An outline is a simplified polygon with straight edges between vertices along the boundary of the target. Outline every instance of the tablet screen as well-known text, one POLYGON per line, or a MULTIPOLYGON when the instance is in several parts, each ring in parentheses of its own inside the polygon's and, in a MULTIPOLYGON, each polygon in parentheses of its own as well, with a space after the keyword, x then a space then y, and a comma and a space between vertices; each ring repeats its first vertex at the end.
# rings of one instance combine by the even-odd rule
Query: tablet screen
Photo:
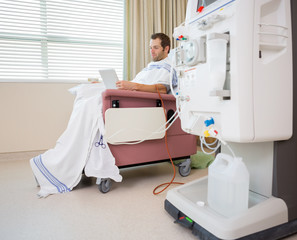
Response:
POLYGON ((117 74, 116 73, 114 69, 103 69, 99 70, 99 71, 103 81, 106 88, 107 89, 117 89, 116 84, 116 83, 118 80, 117 74))

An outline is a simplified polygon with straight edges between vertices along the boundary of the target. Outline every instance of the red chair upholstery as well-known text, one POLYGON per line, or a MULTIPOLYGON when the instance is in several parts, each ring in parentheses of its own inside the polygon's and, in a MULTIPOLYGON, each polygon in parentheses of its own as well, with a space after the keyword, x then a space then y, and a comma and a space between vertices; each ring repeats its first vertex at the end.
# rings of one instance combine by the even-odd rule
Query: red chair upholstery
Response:
MULTIPOLYGON (((119 167, 152 162, 170 159, 167 152, 164 138, 162 139, 152 140, 148 140, 136 145, 115 145, 109 144, 110 150, 115 158, 116 164, 119 167)), ((156 107, 162 107, 160 101, 158 93, 150 93, 133 91, 119 90, 107 90, 102 94, 103 106, 103 114, 109 108, 116 107, 123 108, 156 107)), ((177 119, 167 132, 168 147, 172 158, 176 158, 187 157, 196 153, 197 151, 196 136, 185 133, 181 128, 180 119, 177 119)), ((167 94, 161 94, 167 114, 174 113, 176 109, 175 98, 174 96, 167 94)))

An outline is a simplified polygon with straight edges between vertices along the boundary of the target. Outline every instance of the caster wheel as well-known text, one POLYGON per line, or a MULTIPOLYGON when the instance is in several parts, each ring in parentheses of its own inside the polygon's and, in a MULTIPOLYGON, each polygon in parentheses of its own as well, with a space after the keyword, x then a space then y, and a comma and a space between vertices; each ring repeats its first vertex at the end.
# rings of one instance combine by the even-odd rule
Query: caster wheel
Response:
POLYGON ((112 184, 111 181, 112 180, 108 178, 106 179, 102 179, 99 185, 98 186, 99 191, 103 193, 105 193, 109 192, 112 184))
POLYGON ((185 177, 189 175, 191 171, 191 161, 192 160, 188 159, 187 160, 181 163, 181 165, 180 163, 178 167, 179 173, 182 177, 185 177))

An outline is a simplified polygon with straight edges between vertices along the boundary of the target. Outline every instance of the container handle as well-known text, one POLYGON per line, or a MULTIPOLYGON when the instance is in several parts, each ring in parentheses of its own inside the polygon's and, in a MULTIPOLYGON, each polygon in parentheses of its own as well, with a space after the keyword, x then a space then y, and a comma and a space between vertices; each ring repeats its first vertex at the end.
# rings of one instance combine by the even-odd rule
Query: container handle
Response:
POLYGON ((219 164, 223 162, 227 162, 227 165, 229 165, 234 162, 234 158, 230 155, 222 153, 219 153, 219 155, 218 153, 214 162, 215 163, 219 164))

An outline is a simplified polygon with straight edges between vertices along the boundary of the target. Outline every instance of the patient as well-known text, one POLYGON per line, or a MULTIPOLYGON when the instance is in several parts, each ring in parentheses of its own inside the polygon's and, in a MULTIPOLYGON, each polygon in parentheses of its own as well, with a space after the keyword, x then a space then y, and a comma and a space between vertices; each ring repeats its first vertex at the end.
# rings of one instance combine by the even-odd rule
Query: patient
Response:
MULTIPOLYGON (((82 84, 68 90, 76 96, 72 112, 66 129, 57 141, 55 147, 38 156, 31 159, 30 164, 36 180, 40 186, 40 190, 37 195, 40 197, 46 197, 51 194, 69 192, 80 182, 83 169, 87 177, 96 177, 97 179, 108 178, 112 179, 117 182, 122 181, 122 177, 119 173, 119 169, 115 164, 115 160, 104 137, 104 133, 105 129, 102 111, 102 99, 101 94, 106 90, 103 84, 82 84)), ((170 74, 171 66, 168 58, 168 54, 170 50, 170 41, 169 37, 162 33, 152 34, 150 45, 151 54, 153 61, 137 75, 133 81, 118 81, 117 84, 118 89, 150 92, 154 92, 167 93, 170 87, 170 74)), ((176 82, 176 74, 173 74, 173 87, 176 82)))
MULTIPOLYGON (((170 88, 170 75, 171 63, 168 57, 170 50, 170 40, 168 36, 162 33, 156 33, 151 35, 150 45, 150 49, 152 60, 147 67, 137 74, 135 78, 131 81, 118 81, 116 84, 117 88, 123 90, 129 90, 151 92, 157 92, 157 88, 160 93, 167 93, 170 88)), ((173 74, 173 85, 176 86, 176 74, 173 74)))

